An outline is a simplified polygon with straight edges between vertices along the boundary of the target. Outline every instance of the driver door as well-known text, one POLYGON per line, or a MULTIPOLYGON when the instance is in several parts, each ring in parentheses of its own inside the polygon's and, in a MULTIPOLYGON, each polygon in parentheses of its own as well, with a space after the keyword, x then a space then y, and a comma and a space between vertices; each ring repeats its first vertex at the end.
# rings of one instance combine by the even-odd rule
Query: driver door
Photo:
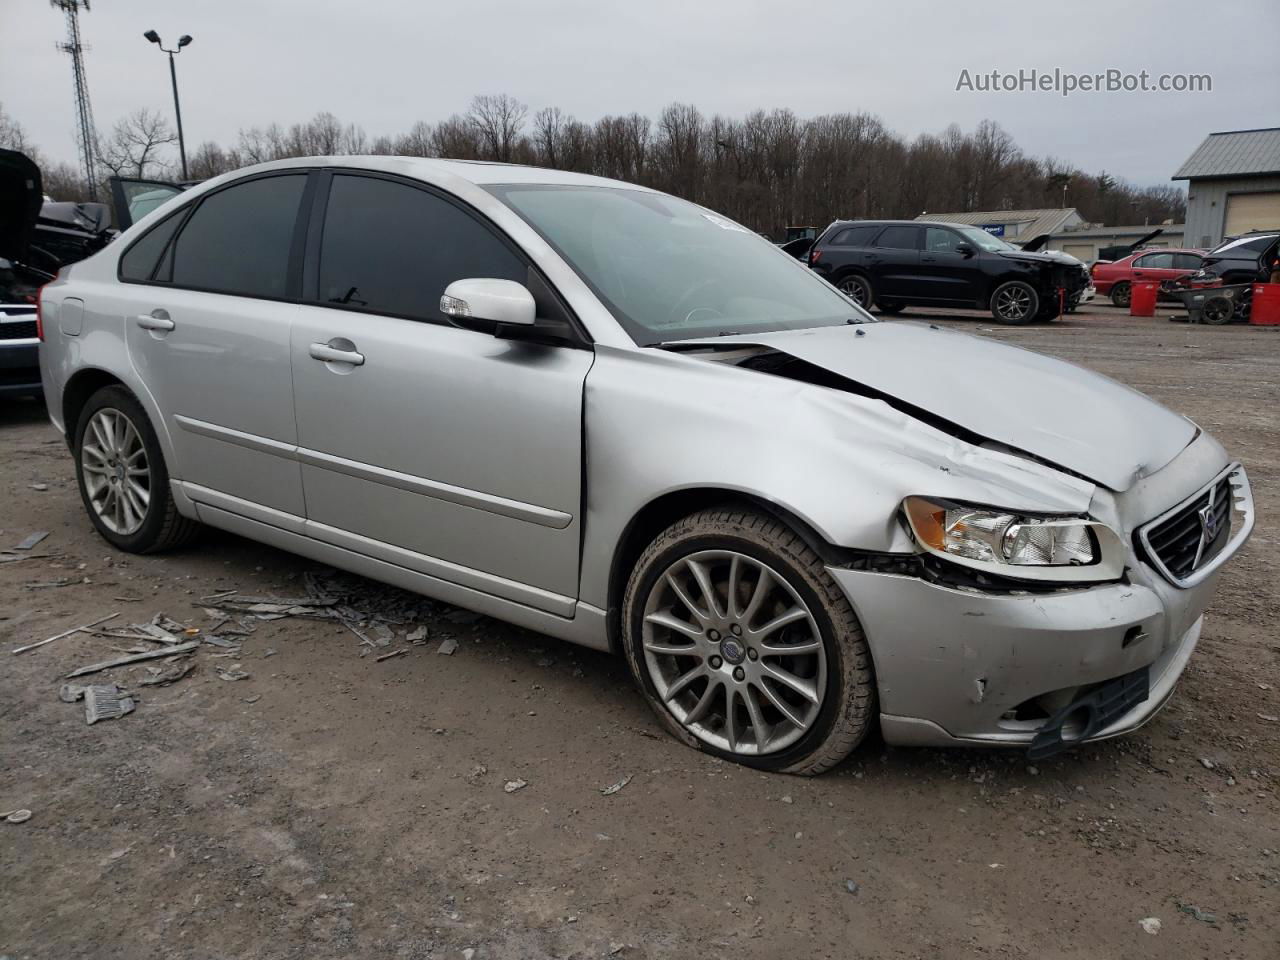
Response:
POLYGON ((584 382, 594 356, 590 349, 512 341, 450 325, 438 307, 448 283, 470 277, 509 279, 529 285, 543 316, 558 303, 509 240, 458 202, 422 185, 376 175, 337 173, 320 184, 308 247, 303 303, 293 324, 291 350, 295 406, 308 532, 313 537, 437 577, 563 616, 571 615, 577 594, 582 503, 582 413, 584 382))

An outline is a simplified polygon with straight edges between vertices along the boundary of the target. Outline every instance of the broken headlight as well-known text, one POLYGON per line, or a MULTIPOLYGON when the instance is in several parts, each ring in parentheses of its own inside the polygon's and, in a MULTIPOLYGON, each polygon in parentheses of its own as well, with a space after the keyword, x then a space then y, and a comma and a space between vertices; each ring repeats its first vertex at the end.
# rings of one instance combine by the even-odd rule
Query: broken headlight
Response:
POLYGON ((1107 525, 1081 517, 1029 516, 1003 510, 909 496, 902 507, 917 544, 924 550, 965 566, 1024 579, 1082 582, 1115 579, 1124 571, 1124 548, 1119 536, 1107 525))

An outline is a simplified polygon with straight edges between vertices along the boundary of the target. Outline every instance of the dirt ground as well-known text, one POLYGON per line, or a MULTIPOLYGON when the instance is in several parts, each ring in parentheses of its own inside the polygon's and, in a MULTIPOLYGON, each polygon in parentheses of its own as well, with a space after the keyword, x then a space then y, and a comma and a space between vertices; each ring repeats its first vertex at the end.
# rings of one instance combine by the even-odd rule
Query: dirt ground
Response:
POLYGON ((147 664, 99 674, 141 692, 133 715, 86 726, 81 705, 59 702, 61 675, 129 643, 80 633, 15 657, 8 650, 119 610, 122 624, 163 614, 193 626, 209 625, 201 597, 222 592, 298 596, 314 563, 217 532, 174 554, 139 558, 113 552, 92 530, 77 496, 69 454, 37 404, 7 401, 0 412, 0 547, 13 547, 33 530, 50 531, 27 560, 0 565, 0 811, 31 809, 25 824, 0 823, 0 955, 17 958, 582 958, 771 957, 1280 958, 1280 572, 1275 553, 1280 512, 1280 329, 1214 328, 1132 319, 1104 306, 1051 324, 1008 330, 976 315, 931 318, 1083 363, 1145 391, 1209 429, 1248 465, 1261 519, 1253 541, 1227 570, 1198 650, 1171 705, 1141 732, 1032 766, 1017 752, 890 749, 873 738, 832 774, 809 780, 762 774, 707 758, 661 735, 618 660, 429 603, 428 643, 381 662, 339 624, 294 618, 261 622, 234 659, 202 646, 192 675, 169 686, 140 686, 147 664), (435 653, 449 635, 459 642, 452 657, 435 653), (1154 916, 1162 925, 1153 937, 1138 922, 1154 916), (236 663, 247 679, 220 679, 236 663))

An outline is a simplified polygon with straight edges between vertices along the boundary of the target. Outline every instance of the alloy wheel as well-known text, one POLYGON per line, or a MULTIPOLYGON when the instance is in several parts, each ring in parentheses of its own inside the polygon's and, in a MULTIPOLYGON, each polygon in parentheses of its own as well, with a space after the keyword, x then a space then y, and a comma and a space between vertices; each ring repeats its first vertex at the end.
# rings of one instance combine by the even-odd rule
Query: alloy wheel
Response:
POLYGON ((103 525, 116 534, 128 537, 143 527, 151 497, 151 471, 141 434, 128 416, 116 408, 104 407, 95 413, 86 426, 81 445, 80 462, 89 503, 103 525))
POLYGON ((1017 322, 1024 320, 1030 316, 1032 309, 1032 296, 1028 290, 1020 286, 1009 285, 1003 288, 998 293, 994 307, 995 315, 1002 320, 1017 322))
POLYGON ((865 281, 855 276, 840 281, 838 288, 859 306, 868 309, 870 299, 869 290, 865 281))
POLYGON ((827 658, 823 638, 812 612, 796 590, 771 567, 745 554, 727 550, 706 550, 683 557, 667 568, 651 588, 644 609, 642 640, 645 667, 662 703, 687 731, 704 742, 731 753, 757 756, 776 752, 793 745, 813 727, 822 708, 827 676, 827 658))

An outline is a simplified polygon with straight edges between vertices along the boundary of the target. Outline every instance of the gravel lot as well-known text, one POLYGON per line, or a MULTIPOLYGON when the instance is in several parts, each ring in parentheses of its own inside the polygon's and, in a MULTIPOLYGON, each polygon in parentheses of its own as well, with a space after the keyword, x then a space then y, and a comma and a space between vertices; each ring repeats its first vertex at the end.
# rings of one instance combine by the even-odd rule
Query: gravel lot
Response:
POLYGON ((120 610, 119 623, 147 621, 156 613, 207 628, 206 596, 232 590, 251 595, 303 596, 310 562, 217 532, 170 556, 135 557, 114 553, 94 534, 78 500, 69 453, 36 404, 7 402, 0 413, 0 547, 13 547, 33 530, 50 531, 25 561, 0 565, 0 811, 31 809, 27 823, 0 823, 0 955, 37 958, 624 957, 809 957, 1266 958, 1280 957, 1280 640, 1276 518, 1280 510, 1280 329, 1190 327, 1097 308, 1050 325, 1005 330, 976 315, 930 318, 1083 363, 1145 391, 1209 429, 1249 466, 1261 520, 1253 541, 1227 570, 1197 653, 1172 704, 1140 733, 1031 766, 1015 752, 896 750, 870 740, 832 774, 810 780, 760 774, 700 755, 661 735, 617 660, 424 601, 427 643, 383 662, 357 636, 336 622, 294 618, 260 622, 236 658, 204 645, 191 675, 169 686, 139 686, 149 663, 98 674, 141 692, 133 715, 86 726, 81 705, 59 702, 62 674, 110 656, 130 642, 80 633, 16 657, 7 650, 120 610), (448 636, 459 642, 452 657, 435 653, 448 636), (1139 922, 1152 916, 1162 924, 1154 937, 1139 922))

